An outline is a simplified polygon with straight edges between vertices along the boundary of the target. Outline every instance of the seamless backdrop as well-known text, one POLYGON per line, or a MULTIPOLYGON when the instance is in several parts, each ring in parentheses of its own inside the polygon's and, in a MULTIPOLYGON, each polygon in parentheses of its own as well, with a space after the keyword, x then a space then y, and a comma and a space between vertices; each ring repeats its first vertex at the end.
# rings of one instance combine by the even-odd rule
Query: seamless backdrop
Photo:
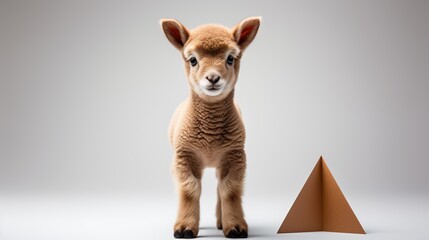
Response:
MULTIPOLYGON (((247 16, 262 16, 262 23, 256 39, 244 54, 235 98, 241 106, 247 131, 248 168, 245 199, 264 196, 269 199, 294 198, 321 154, 347 196, 386 195, 402 196, 428 194, 429 104, 429 1, 89 1, 16 1, 0 0, 0 194, 7 195, 25 193, 33 194, 52 193, 80 194, 105 193, 113 195, 128 194, 174 198, 174 186, 170 171, 172 152, 167 139, 167 127, 174 108, 189 94, 180 54, 166 39, 159 25, 160 18, 176 18, 190 29, 205 23, 217 23, 232 27, 247 16)), ((215 196, 213 170, 208 170, 204 179, 206 196, 215 196)))

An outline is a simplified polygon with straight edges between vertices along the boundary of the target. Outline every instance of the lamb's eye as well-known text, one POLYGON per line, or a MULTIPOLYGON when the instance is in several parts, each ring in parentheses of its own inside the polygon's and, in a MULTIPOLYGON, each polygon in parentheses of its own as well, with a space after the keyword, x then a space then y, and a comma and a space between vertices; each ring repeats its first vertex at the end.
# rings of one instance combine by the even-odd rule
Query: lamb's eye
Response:
POLYGON ((194 66, 198 63, 196 58, 195 57, 191 57, 189 60, 192 66, 194 66))
POLYGON ((230 54, 227 58, 227 61, 226 61, 228 65, 232 65, 234 60, 233 56, 231 55, 230 54))

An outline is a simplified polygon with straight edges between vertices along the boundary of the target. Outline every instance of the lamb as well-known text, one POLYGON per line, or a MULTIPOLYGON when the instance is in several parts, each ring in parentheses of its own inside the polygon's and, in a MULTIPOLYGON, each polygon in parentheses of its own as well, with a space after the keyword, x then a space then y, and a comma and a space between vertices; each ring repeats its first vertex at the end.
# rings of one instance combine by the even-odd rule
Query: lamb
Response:
POLYGON ((174 238, 195 238, 199 231, 201 180, 204 167, 215 167, 218 181, 216 215, 218 229, 222 229, 225 236, 229 238, 246 238, 248 234, 248 226, 245 220, 242 205, 243 184, 246 166, 246 157, 244 149, 245 139, 245 130, 239 108, 234 102, 234 88, 237 81, 240 65, 240 60, 244 51, 256 36, 260 23, 260 17, 251 17, 242 21, 231 29, 218 25, 210 24, 201 26, 191 31, 175 19, 161 19, 161 26, 167 38, 180 52, 184 61, 186 77, 190 88, 190 93, 187 99, 178 106, 172 118, 169 129, 169 140, 174 150, 173 171, 178 182, 179 204, 177 219, 174 228, 174 238))

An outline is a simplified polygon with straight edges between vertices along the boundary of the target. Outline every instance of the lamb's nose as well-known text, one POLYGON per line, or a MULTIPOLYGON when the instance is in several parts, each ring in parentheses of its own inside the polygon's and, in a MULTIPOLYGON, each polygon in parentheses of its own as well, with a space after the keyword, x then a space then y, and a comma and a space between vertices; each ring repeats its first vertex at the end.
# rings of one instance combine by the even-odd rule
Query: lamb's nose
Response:
POLYGON ((213 84, 217 83, 220 79, 220 76, 219 76, 215 74, 210 74, 206 76, 206 78, 209 82, 213 84))

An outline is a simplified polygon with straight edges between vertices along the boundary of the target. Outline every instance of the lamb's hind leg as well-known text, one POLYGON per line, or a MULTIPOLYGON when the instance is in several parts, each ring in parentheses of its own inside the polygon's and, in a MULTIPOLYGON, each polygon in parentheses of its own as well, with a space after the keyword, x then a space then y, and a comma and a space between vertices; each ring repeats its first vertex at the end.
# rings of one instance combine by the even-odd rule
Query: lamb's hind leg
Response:
POLYGON ((248 234, 248 227, 245 220, 241 202, 243 190, 243 184, 246 166, 246 159, 244 150, 236 150, 228 153, 222 160, 219 171, 219 194, 221 202, 221 216, 222 228, 225 236, 231 238, 246 238, 248 234))
POLYGON ((199 201, 201 193, 201 175, 202 171, 200 166, 192 154, 186 153, 177 153, 175 161, 174 168, 178 182, 179 194, 179 206, 177 218, 174 228, 174 238, 195 238, 198 234, 199 227, 200 209, 199 201))
MULTIPOLYGON (((221 200, 219 187, 220 187, 218 183, 217 192, 217 200, 216 211, 217 227, 220 231, 222 228, 222 215, 221 200)), ((217 173, 219 174, 219 170, 217 173)), ((219 176, 218 177, 219 179, 219 176)))

